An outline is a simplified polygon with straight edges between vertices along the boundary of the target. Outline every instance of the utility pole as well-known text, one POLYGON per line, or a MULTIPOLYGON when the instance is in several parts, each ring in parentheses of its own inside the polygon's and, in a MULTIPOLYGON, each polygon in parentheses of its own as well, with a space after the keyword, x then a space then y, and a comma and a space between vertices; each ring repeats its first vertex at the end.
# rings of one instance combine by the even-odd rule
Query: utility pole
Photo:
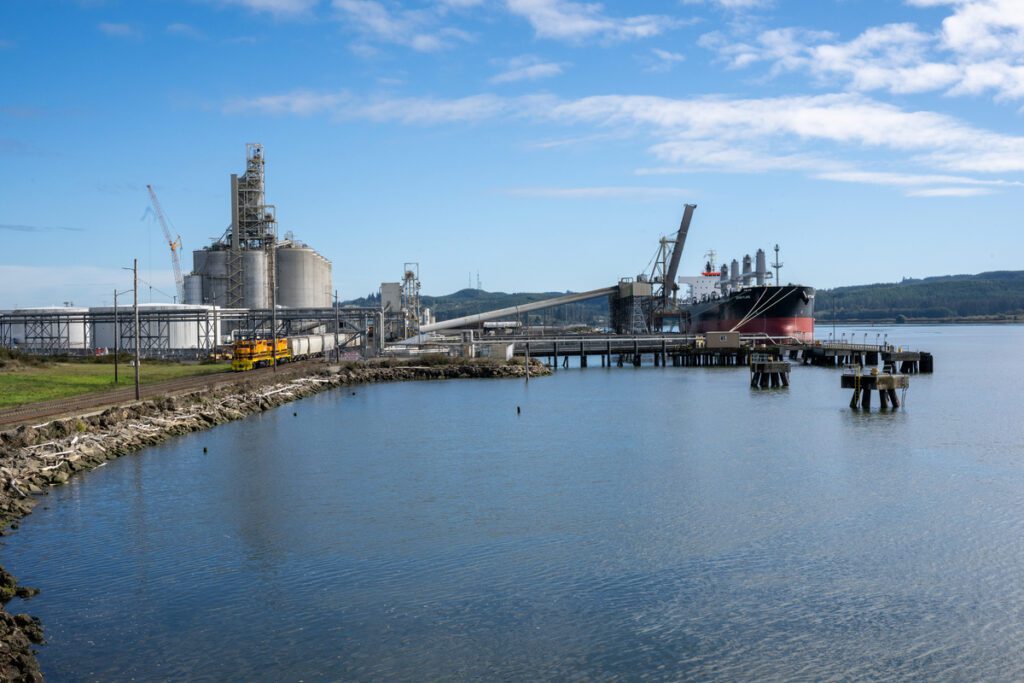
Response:
POLYGON ((338 298, 338 291, 335 289, 334 296, 335 329, 334 334, 334 350, 335 362, 340 362, 339 333, 339 321, 338 298))
POLYGON ((114 309, 113 307, 114 325, 114 354, 115 358, 114 363, 114 377, 115 385, 119 384, 118 371, 119 339, 120 335, 118 321, 118 293, 115 287, 113 295, 114 309))
POLYGON ((138 298, 138 258, 133 259, 133 279, 134 283, 133 290, 134 341, 134 348, 135 350, 134 367, 135 400, 140 400, 140 336, 139 321, 138 298))
POLYGON ((277 285, 276 270, 276 235, 270 249, 271 296, 272 322, 272 358, 273 370, 276 374, 277 368, 277 323, 276 300, 277 285))

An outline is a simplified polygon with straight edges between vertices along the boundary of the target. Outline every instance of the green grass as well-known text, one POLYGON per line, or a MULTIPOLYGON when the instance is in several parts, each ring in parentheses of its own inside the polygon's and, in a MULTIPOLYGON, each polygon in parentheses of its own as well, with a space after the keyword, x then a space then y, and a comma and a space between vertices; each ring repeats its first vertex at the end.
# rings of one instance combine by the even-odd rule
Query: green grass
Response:
MULTIPOLYGON (((133 386, 133 369, 125 363, 119 367, 119 384, 114 384, 114 364, 84 363, 57 363, 43 367, 29 367, 10 370, 0 370, 0 410, 28 403, 57 399, 116 388, 133 386)), ((140 382, 146 384, 187 376, 220 372, 229 369, 230 363, 202 364, 147 363, 143 361, 140 370, 140 382)))

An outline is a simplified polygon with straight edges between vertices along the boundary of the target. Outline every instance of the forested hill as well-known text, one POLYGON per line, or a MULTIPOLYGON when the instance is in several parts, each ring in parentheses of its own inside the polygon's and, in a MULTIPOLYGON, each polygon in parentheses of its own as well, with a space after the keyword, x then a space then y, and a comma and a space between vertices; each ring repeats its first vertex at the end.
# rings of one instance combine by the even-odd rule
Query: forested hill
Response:
POLYGON ((815 317, 819 322, 831 320, 835 311, 835 320, 921 320, 932 321, 966 319, 980 319, 1007 320, 1024 318, 1024 271, 995 271, 971 275, 956 275, 904 280, 900 282, 844 287, 818 291, 815 303, 815 317))

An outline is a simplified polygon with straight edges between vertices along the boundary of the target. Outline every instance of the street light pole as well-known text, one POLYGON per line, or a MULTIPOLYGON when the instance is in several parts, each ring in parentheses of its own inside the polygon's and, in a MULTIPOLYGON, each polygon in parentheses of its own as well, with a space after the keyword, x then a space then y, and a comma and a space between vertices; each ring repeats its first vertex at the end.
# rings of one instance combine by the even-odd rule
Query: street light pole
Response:
POLYGON ((114 354, 115 358, 114 363, 114 377, 115 385, 119 384, 118 367, 119 345, 119 335, 120 337, 118 321, 118 293, 116 289, 114 291, 114 309, 113 313, 114 317, 114 354))
POLYGON ((276 305, 277 283, 276 260, 276 234, 275 239, 270 250, 271 294, 272 324, 272 360, 273 370, 276 374, 277 368, 277 347, 278 343, 277 328, 277 316, 276 305))

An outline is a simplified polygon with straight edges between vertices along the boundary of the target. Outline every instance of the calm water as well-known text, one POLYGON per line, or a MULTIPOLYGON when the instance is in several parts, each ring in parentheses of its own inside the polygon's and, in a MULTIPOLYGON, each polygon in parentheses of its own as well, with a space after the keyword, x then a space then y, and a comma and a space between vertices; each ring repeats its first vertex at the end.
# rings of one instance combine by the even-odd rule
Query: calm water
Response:
POLYGON ((1024 426, 1022 406, 1024 327, 891 328, 850 331, 935 352, 937 375, 914 377, 904 411, 851 412, 836 370, 795 367, 790 390, 752 391, 744 369, 630 368, 571 370, 533 381, 459 381, 381 385, 325 394, 108 464, 51 494, 3 545, 0 562, 42 595, 10 606, 42 617, 50 643, 39 656, 49 680, 283 680, 596 679, 709 680, 822 679, 1024 680, 1024 426))

